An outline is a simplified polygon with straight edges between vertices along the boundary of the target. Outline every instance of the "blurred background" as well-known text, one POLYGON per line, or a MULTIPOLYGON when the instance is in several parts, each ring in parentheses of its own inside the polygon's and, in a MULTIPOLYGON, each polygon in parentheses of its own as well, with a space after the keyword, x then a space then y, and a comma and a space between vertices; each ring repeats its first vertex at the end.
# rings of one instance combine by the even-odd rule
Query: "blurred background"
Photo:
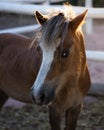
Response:
MULTIPOLYGON (((88 18, 87 16, 86 22, 83 28, 84 33, 85 37, 85 44, 86 50, 91 51, 101 52, 100 58, 101 57, 103 57, 103 61, 99 59, 94 60, 88 58, 87 61, 89 67, 91 78, 92 83, 92 87, 90 91, 86 97, 84 101, 84 107, 81 114, 79 119, 78 124, 77 130, 104 130, 104 0, 51 0, 47 1, 43 0, 0 0, 0 33, 6 32, 23 34, 29 37, 33 37, 34 35, 34 31, 37 27, 36 28, 37 23, 34 17, 34 10, 47 11, 47 8, 52 8, 56 7, 61 8, 63 3, 65 2, 69 2, 73 5, 76 12, 76 13, 80 14, 82 12, 87 8, 89 9, 88 18), (25 28, 23 27, 27 27, 27 29, 25 28)), ((47 107, 38 107, 35 105, 26 104, 16 101, 11 98, 10 98, 6 104, 5 105, 0 114, 0 130, 40 130, 40 129, 44 130, 49 129, 47 107)), ((91 53, 91 57, 97 57, 95 53, 91 53)))

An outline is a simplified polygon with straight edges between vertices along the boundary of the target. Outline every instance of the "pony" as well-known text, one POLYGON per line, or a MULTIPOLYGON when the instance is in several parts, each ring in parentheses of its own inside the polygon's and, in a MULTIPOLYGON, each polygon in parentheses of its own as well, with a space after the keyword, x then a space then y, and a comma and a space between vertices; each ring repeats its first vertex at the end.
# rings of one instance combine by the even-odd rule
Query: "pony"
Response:
POLYGON ((37 11, 36 10, 35 16, 38 22, 41 26, 37 30, 34 38, 30 38, 20 35, 6 33, 4 34, 0 34, 0 110, 4 104, 8 98, 8 97, 12 97, 17 100, 28 103, 35 103, 38 105, 47 105, 49 109, 49 119, 51 130, 61 130, 61 122, 62 116, 64 113, 65 121, 65 130, 76 130, 77 121, 81 110, 82 103, 83 105, 83 100, 87 93, 90 87, 90 77, 88 68, 86 60, 86 56, 84 42, 84 36, 81 27, 85 20, 87 14, 87 10, 80 14, 76 16, 70 6, 66 6, 64 10, 55 11, 49 15, 45 15, 37 11))

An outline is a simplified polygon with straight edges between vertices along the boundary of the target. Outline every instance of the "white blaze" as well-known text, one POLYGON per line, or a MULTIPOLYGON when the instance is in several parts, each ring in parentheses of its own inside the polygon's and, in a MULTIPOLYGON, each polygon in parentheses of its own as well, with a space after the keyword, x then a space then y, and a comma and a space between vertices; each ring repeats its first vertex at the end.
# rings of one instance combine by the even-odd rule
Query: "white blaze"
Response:
POLYGON ((54 43, 55 46, 50 46, 48 47, 44 45, 46 44, 42 43, 41 42, 40 46, 43 52, 43 54, 41 66, 38 74, 36 80, 33 85, 33 92, 35 96, 37 96, 40 89, 41 89, 42 85, 43 84, 46 77, 50 69, 52 62, 54 58, 54 53, 57 47, 56 45, 59 45, 57 44, 55 45, 54 43))

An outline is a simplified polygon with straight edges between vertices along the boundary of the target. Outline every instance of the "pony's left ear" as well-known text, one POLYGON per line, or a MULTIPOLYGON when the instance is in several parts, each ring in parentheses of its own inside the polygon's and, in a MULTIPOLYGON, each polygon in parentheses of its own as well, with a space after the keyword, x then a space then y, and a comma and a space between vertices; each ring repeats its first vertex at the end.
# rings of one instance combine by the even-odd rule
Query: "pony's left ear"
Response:
POLYGON ((35 13, 35 17, 39 24, 43 25, 48 19, 47 17, 46 17, 42 14, 37 11, 35 13))
POLYGON ((88 9, 81 14, 77 16, 71 21, 72 25, 72 28, 75 30, 77 30, 78 27, 82 26, 85 21, 85 19, 87 15, 88 9))

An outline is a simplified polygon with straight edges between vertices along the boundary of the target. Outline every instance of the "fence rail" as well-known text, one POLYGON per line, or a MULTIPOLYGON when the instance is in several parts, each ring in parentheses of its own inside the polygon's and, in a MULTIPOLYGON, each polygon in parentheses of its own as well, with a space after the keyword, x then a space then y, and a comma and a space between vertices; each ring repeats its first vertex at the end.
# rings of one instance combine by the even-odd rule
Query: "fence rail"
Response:
MULTIPOLYGON (((48 13, 46 12, 50 9, 63 9, 63 6, 59 5, 53 6, 48 4, 44 4, 44 6, 40 5, 38 5, 18 3, 2 2, 5 1, 9 1, 7 0, 1 0, 0 5, 0 11, 2 12, 6 12, 10 13, 9 12, 21 14, 33 15, 34 11, 39 10, 44 13, 48 13)), ((30 26, 19 27, 10 29, 0 30, 0 33, 10 32, 13 33, 21 33, 34 31, 38 26, 39 25, 28 25, 30 26)), ((103 18, 104 20, 104 8, 94 8, 88 7, 88 18, 103 18)), ((93 60, 100 61, 104 61, 104 52, 92 51, 86 51, 87 57, 88 59, 93 60)), ((78 14, 83 12, 86 8, 87 7, 74 7, 76 6, 73 7, 76 13, 78 14)), ((20 1, 28 1, 26 0, 19 0, 20 1)), ((14 0, 16 1, 18 1, 16 0, 14 0)), ((32 1, 34 0, 30 0, 32 1)), ((89 0, 85 0, 87 1, 89 0)))
MULTIPOLYGON (((56 5, 52 6, 54 5, 49 5, 45 4, 44 6, 40 5, 28 4, 16 3, 4 2, 0 2, 0 12, 16 13, 21 14, 33 15, 34 11, 39 10, 44 13, 46 13, 50 9, 54 10, 55 9, 63 9, 63 6, 59 5, 56 5)), ((104 18, 104 8, 95 8, 87 7, 88 11, 88 16, 86 17, 91 18, 102 18, 100 19, 104 18)), ((85 7, 79 7, 73 6, 74 9, 77 14, 81 13, 87 8, 85 7)))
POLYGON ((26 33, 31 32, 38 28, 40 26, 38 25, 29 25, 27 26, 20 27, 12 28, 8 29, 0 30, 0 33, 26 33))
POLYGON ((44 0, 0 0, 0 2, 4 2, 15 3, 42 3, 46 1, 44 0))

